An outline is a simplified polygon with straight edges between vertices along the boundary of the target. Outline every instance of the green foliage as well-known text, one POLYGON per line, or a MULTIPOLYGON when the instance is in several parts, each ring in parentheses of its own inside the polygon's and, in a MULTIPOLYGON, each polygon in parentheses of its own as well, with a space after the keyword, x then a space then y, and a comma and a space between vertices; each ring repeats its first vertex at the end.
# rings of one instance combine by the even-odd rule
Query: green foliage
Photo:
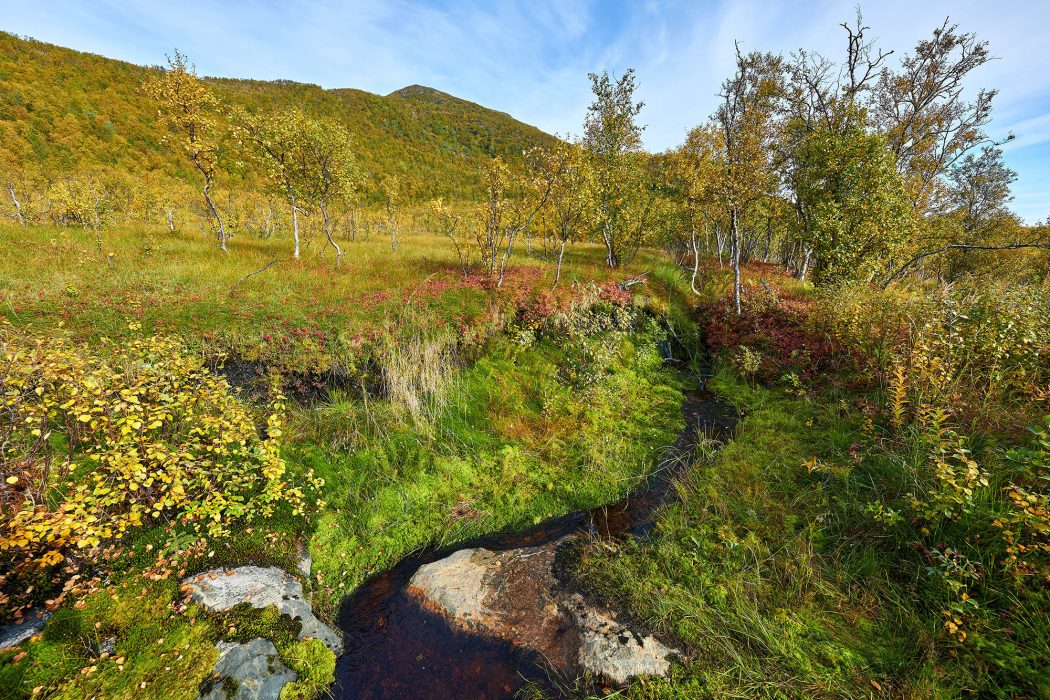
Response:
POLYGON ((607 73, 589 75, 595 99, 586 114, 582 144, 590 157, 593 180, 592 223, 596 236, 605 242, 608 267, 618 267, 622 262, 633 258, 642 243, 651 197, 645 180, 644 157, 641 151, 641 126, 635 121, 645 103, 635 100, 637 85, 634 70, 629 68, 615 83, 607 73))
POLYGON ((867 132, 855 118, 842 129, 813 131, 803 135, 792 154, 792 180, 799 203, 800 218, 795 222, 800 240, 814 252, 820 263, 816 271, 817 282, 830 283, 846 278, 864 279, 883 267, 909 238, 911 223, 905 188, 895 169, 892 156, 880 134, 867 132))
POLYGON ((881 386, 888 388, 897 426, 911 420, 930 425, 939 410, 959 420, 1008 422, 1018 410, 1023 412, 1040 393, 1050 375, 1046 352, 1050 337, 1050 295, 1040 285, 1001 283, 994 285, 976 280, 925 292, 878 291, 861 284, 832 287, 821 294, 822 328, 849 350, 859 351, 861 359, 869 359, 881 386))

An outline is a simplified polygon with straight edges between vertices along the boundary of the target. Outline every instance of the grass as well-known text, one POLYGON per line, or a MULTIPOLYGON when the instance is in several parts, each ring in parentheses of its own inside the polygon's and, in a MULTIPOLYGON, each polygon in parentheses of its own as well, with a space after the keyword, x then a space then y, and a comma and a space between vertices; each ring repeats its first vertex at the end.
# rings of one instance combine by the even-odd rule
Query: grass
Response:
POLYGON ((109 557, 94 592, 60 609, 41 637, 0 656, 0 695, 15 697, 195 697, 217 656, 212 643, 221 638, 269 637, 300 679, 285 695, 310 699, 321 695, 331 680, 331 653, 300 641, 272 611, 215 615, 183 602, 177 583, 187 573, 251 563, 294 569, 300 546, 308 541, 315 573, 306 583, 318 613, 331 621, 339 602, 367 577, 413 552, 505 529, 519 529, 548 518, 614 500, 640 482, 680 427, 681 378, 664 368, 655 344, 664 332, 651 314, 665 312, 672 292, 659 281, 623 313, 599 299, 592 287, 639 271, 606 272, 598 248, 582 245, 572 253, 558 293, 548 292, 550 272, 538 259, 522 254, 501 290, 475 278, 461 280, 450 246, 432 235, 406 236, 393 257, 383 241, 350 243, 340 272, 309 248, 301 262, 280 264, 243 282, 232 295, 228 288, 246 273, 287 252, 285 241, 238 239, 229 257, 211 249, 197 236, 153 234, 130 228, 107 232, 103 243, 113 262, 101 262, 91 232, 46 228, 5 230, 0 238, 0 296, 8 321, 42 335, 59 323, 93 353, 126 336, 129 317, 141 322, 141 332, 178 333, 192 348, 260 362, 293 373, 369 364, 358 380, 379 380, 379 388, 347 383, 291 410, 283 450, 293 479, 311 468, 326 481, 315 510, 302 518, 283 512, 214 541, 178 528, 156 526, 138 531, 109 557), (561 309, 560 324, 547 328, 538 319, 561 309), (99 645, 112 637, 116 649, 105 656, 99 645))
MULTIPOLYGON (((345 342, 378 328, 410 299, 413 305, 428 307, 444 324, 475 324, 491 311, 492 303, 511 303, 545 288, 554 280, 549 264, 522 250, 514 256, 505 288, 494 294, 485 279, 461 279, 457 259, 450 243, 418 226, 408 229, 394 254, 384 239, 341 241, 345 252, 342 267, 336 271, 330 248, 327 252, 321 239, 308 242, 299 261, 291 260, 290 243, 282 238, 235 237, 228 256, 211 247, 210 239, 192 230, 173 234, 128 225, 103 232, 103 256, 98 251, 93 231, 45 226, 25 228, 0 223, 0 307, 13 324, 42 326, 62 321, 88 340, 119 336, 129 315, 142 322, 144 331, 176 332, 194 340, 220 334, 252 338, 290 327, 324 331, 328 340, 342 335, 345 342), (274 260, 282 261, 262 272, 234 284, 274 260)), ((632 269, 612 273, 603 267, 599 247, 582 243, 566 252, 566 267, 559 294, 569 296, 575 284, 621 279, 632 274, 632 269)), ((642 257, 635 271, 649 261, 642 257)))
MULTIPOLYGON (((924 676, 928 669, 904 669, 937 631, 909 616, 895 617, 892 605, 870 594, 874 589, 892 598, 901 594, 880 574, 878 566, 857 567, 858 562, 839 559, 827 534, 831 479, 814 478, 802 464, 814 454, 842 457, 857 439, 860 426, 822 405, 753 386, 722 370, 713 385, 745 413, 734 439, 712 457, 703 457, 681 488, 683 500, 661 514, 656 537, 652 541, 594 545, 582 559, 579 572, 591 586, 688 648, 688 656, 669 681, 648 681, 631 689, 636 697, 782 697, 789 696, 866 697, 880 688, 890 691, 895 678, 924 676)), ((895 690, 908 698, 921 693, 913 686, 895 690)))
MULTIPOLYGON (((735 438, 716 453, 701 451, 695 468, 680 488, 682 500, 660 513, 656 536, 648 541, 594 542, 586 548, 576 570, 588 588, 623 607, 687 651, 669 679, 642 680, 629 689, 628 696, 642 698, 728 697, 954 697, 973 694, 992 697, 1045 697, 1050 690, 1045 661, 1050 642, 1045 596, 982 602, 980 613, 966 618, 970 636, 966 645, 945 634, 941 610, 953 605, 905 534, 875 526, 865 506, 886 497, 886 491, 914 489, 902 482, 902 459, 924 460, 923 452, 857 447, 872 444, 871 427, 853 405, 854 394, 830 388, 800 396, 798 391, 754 385, 723 364, 712 382, 716 390, 733 401, 744 414, 735 438)), ((994 460, 996 451, 990 447, 976 453, 981 461, 994 460)))
MULTIPOLYGON (((602 378, 583 392, 558 380, 565 363, 565 350, 545 341, 527 349, 501 340, 464 373, 431 427, 391 427, 377 439, 362 439, 354 450, 331 447, 326 427, 316 426, 306 441, 292 448, 293 460, 325 477, 327 506, 319 512, 311 550, 317 567, 315 604, 330 615, 341 594, 353 589, 369 574, 385 569, 404 556, 425 546, 446 545, 498 530, 521 528, 555 516, 609 502, 626 493, 649 471, 661 448, 672 442, 681 422, 679 380, 661 368, 659 356, 646 340, 620 334, 616 337, 585 338, 579 343, 616 343, 616 357, 602 378)), ((366 422, 363 403, 344 398, 328 409, 327 426, 366 422)))

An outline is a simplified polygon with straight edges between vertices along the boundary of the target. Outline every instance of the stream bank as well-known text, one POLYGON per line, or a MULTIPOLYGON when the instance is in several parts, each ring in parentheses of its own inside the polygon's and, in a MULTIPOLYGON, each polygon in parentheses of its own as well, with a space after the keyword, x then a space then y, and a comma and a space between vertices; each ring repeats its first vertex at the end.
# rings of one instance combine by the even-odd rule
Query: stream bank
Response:
POLYGON ((510 698, 528 682, 537 683, 553 694, 583 672, 619 686, 638 670, 648 673, 662 669, 673 650, 617 621, 615 614, 585 599, 560 572, 558 560, 579 537, 646 537, 651 532, 655 511, 675 498, 675 484, 690 467, 697 444, 702 440, 726 440, 737 418, 732 408, 708 391, 688 392, 682 407, 685 426, 645 486, 619 502, 544 522, 523 532, 488 536, 447 549, 424 552, 369 580, 342 604, 338 620, 346 650, 337 663, 335 698, 417 698, 430 697, 510 698), (465 567, 470 586, 455 578, 465 567), (634 665, 639 649, 649 661, 634 665))

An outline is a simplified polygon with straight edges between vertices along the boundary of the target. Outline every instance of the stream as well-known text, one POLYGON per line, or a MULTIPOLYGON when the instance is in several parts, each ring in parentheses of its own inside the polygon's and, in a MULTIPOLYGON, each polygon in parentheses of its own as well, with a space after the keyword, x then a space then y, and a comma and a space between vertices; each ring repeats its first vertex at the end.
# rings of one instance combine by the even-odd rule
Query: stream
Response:
POLYGON ((455 629, 441 615, 426 609, 405 590, 409 580, 420 567, 463 549, 481 547, 494 551, 505 551, 547 544, 578 532, 615 538, 648 536, 656 511, 675 497, 675 482, 686 475, 697 442, 703 437, 723 441, 729 438, 737 417, 734 410, 710 391, 687 391, 682 407, 685 426, 646 484, 618 502, 552 519, 518 533, 486 536, 445 549, 425 551, 370 579, 342 604, 337 623, 344 636, 345 653, 338 659, 333 697, 343 699, 465 698, 490 699, 511 698, 529 681, 537 682, 553 695, 560 694, 547 666, 539 659, 507 642, 455 629))

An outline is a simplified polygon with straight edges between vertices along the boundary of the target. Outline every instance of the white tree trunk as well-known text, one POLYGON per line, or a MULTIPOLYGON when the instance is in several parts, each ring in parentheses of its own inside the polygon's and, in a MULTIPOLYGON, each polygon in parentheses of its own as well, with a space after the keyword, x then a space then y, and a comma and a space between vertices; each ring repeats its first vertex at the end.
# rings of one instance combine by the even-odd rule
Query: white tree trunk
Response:
POLYGON ((805 281, 807 276, 809 266, 811 257, 813 251, 811 247, 805 251, 803 263, 799 276, 800 281, 805 281))
POLYGON ((557 262, 556 276, 551 289, 555 289, 559 284, 562 267, 563 259, 567 241, 568 238, 562 237, 559 255, 557 262))
POLYGON ((294 194, 290 196, 293 224, 293 238, 294 246, 293 259, 300 259, 300 237, 298 215, 298 208, 294 194))
POLYGON ((226 231, 224 223, 210 194, 210 189, 211 183, 209 178, 206 178, 204 190, 204 195, 207 203, 212 214, 216 220, 218 225, 218 236, 220 248, 223 252, 228 252, 226 231))
POLYGON ((15 194, 15 188, 13 183, 9 183, 8 189, 10 196, 15 208, 16 215, 19 225, 24 226, 26 225, 22 212, 20 203, 15 194))
POLYGON ((699 241, 695 229, 691 229, 691 245, 693 253, 694 262, 691 279, 691 288, 694 294, 699 295, 700 293, 696 286, 696 281, 698 274, 700 258, 700 254, 699 241))
POLYGON ((330 222, 326 204, 321 204, 320 207, 322 213, 325 233, 328 241, 336 251, 336 268, 339 269, 341 265, 341 260, 342 252, 340 247, 334 240, 331 234, 330 222))
POLYGON ((739 230, 737 222, 737 211, 734 207, 731 211, 732 262, 734 271, 734 298, 737 316, 742 315, 741 292, 740 251, 740 241, 739 230))

